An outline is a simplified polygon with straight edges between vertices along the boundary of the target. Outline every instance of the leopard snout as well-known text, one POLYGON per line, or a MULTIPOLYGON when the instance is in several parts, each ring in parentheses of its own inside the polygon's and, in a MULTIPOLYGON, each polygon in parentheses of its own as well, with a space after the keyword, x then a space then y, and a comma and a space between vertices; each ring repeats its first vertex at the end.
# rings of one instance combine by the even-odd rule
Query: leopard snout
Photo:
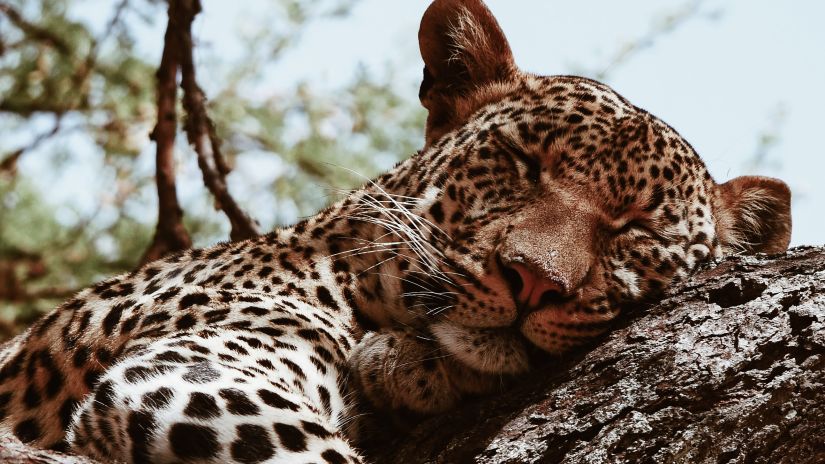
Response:
POLYGON ((570 288, 568 280, 553 271, 549 272, 527 262, 522 258, 501 260, 502 273, 510 289, 517 307, 519 314, 532 311, 552 302, 563 300, 569 296, 570 288))

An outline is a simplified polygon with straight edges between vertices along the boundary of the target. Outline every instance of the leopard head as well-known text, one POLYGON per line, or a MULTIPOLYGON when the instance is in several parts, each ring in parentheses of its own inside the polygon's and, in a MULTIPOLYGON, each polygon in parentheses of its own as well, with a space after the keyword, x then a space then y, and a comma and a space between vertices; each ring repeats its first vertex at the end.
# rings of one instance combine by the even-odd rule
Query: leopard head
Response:
POLYGON ((688 276, 700 263, 731 253, 780 253, 788 247, 791 232, 790 191, 782 181, 764 177, 741 177, 717 185, 694 150, 674 129, 602 84, 579 76, 540 76, 521 71, 515 64, 506 38, 490 12, 480 0, 436 0, 425 12, 418 35, 425 66, 419 96, 428 113, 425 148, 414 158, 382 179, 383 184, 408 197, 426 198, 417 211, 431 228, 430 243, 438 243, 437 270, 405 275, 407 307, 427 318, 431 330, 442 348, 470 367, 489 373, 515 373, 527 367, 524 347, 532 344, 547 352, 560 353, 604 332, 623 306, 656 298, 672 283, 688 276))

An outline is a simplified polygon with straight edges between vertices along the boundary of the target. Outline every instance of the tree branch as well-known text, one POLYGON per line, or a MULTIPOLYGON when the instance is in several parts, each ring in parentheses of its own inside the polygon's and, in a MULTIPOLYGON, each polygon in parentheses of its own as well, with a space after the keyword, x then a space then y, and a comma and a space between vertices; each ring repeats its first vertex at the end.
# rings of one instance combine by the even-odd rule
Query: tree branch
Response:
POLYGON ((259 225, 242 210, 228 190, 225 177, 229 169, 220 150, 220 143, 215 132, 214 126, 206 111, 204 93, 197 83, 193 57, 193 44, 191 34, 191 26, 192 22, 201 9, 199 0, 180 0, 169 3, 176 6, 178 26, 174 29, 178 35, 177 42, 180 48, 180 61, 182 77, 183 105, 187 113, 185 128, 189 142, 196 152, 199 166, 202 172, 204 183, 214 197, 218 207, 225 213, 231 224, 230 238, 235 241, 251 238, 260 235, 259 225))
POLYGON ((174 156, 174 146, 177 128, 176 104, 177 86, 176 81, 180 58, 180 45, 177 41, 177 32, 179 12, 176 7, 180 2, 174 0, 169 2, 167 30, 165 34, 164 47, 159 68, 156 75, 157 85, 157 122, 151 137, 156 143, 156 181, 158 196, 158 221, 153 241, 141 259, 141 264, 153 261, 167 254, 190 248, 191 240, 182 222, 183 212, 179 204, 176 192, 174 156))

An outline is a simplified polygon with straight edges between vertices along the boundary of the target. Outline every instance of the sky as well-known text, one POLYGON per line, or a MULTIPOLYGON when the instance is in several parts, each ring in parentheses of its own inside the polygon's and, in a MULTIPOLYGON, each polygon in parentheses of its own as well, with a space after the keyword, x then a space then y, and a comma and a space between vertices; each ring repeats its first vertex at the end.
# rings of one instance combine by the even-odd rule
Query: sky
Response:
MULTIPOLYGON (((607 71, 604 81, 625 97, 672 125, 701 155, 719 183, 740 175, 771 175, 787 181, 793 192, 793 245, 825 243, 825 145, 821 141, 825 123, 825 28, 820 26, 825 13, 825 1, 780 2, 764 0, 687 1, 639 0, 622 1, 488 0, 488 5, 500 22, 521 69, 540 74, 580 74, 592 76, 603 70, 630 43, 640 43, 643 48, 607 71), (697 12, 666 34, 658 35, 668 18, 688 8, 697 12), (756 161, 761 134, 777 136, 756 161)), ((421 67, 416 38, 418 24, 428 2, 421 0, 360 0, 347 18, 316 20, 303 32, 301 42, 268 69, 258 91, 266 95, 304 79, 320 87, 334 88, 346 83, 360 65, 378 74, 392 65, 398 84, 414 102, 421 67)), ((268 9, 266 0, 203 0, 203 10, 193 30, 206 57, 233 57, 242 51, 237 35, 251 32, 268 9)), ((165 13, 152 24, 135 29, 142 53, 152 62, 159 62, 165 13)), ((101 28, 111 14, 111 1, 85 0, 71 14, 101 28)), ((41 188, 55 190, 54 197, 81 198, 86 176, 81 172, 72 177, 82 180, 74 185, 49 183, 41 188)), ((20 169, 36 172, 44 167, 27 157, 20 169)), ((221 85, 202 74, 207 94, 221 85)), ((237 179, 249 174, 239 169, 232 174, 237 179)))

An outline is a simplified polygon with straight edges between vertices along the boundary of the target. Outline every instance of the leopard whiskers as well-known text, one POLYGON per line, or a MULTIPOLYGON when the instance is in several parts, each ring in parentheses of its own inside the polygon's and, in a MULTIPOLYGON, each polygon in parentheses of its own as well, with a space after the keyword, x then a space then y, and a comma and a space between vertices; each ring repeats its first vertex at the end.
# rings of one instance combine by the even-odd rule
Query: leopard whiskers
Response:
POLYGON ((396 369, 402 368, 411 365, 421 363, 428 361, 434 361, 456 356, 453 354, 448 352, 444 352, 439 349, 435 349, 429 353, 442 353, 436 356, 428 356, 423 358, 410 361, 398 364, 392 365, 390 372, 396 369))
POLYGON ((371 195, 364 193, 364 204, 370 206, 384 218, 383 220, 378 218, 367 215, 361 217, 366 220, 371 220, 375 223, 382 220, 385 228, 390 231, 394 231, 399 236, 403 236, 412 243, 420 247, 422 251, 430 261, 435 261, 433 255, 439 256, 443 256, 440 250, 425 238, 424 228, 431 232, 436 229, 430 228, 430 223, 424 219, 396 203, 395 207, 389 208, 385 207, 379 203, 375 202, 371 195), (409 224, 401 218, 398 217, 397 214, 408 220, 409 224))
MULTIPOLYGON (((428 204, 426 199, 390 193, 374 181, 367 180, 366 188, 354 192, 338 191, 348 195, 353 204, 346 209, 345 218, 370 224, 385 232, 372 240, 349 237, 360 245, 334 254, 330 257, 355 257, 376 254, 379 258, 357 274, 362 275, 400 258, 410 263, 404 278, 379 272, 373 274, 398 279, 417 291, 405 291, 399 296, 415 298, 418 302, 427 303, 426 315, 437 315, 449 309, 448 303, 459 293, 441 290, 457 286, 456 281, 464 275, 453 270, 442 251, 451 240, 447 233, 419 212, 428 204)), ((361 177, 359 173, 345 167, 341 168, 361 177)))
MULTIPOLYGON (((405 292, 400 295, 402 297, 415 297, 418 299, 446 299, 458 294, 457 292, 445 291, 437 291, 425 286, 423 282, 404 278, 399 276, 383 273, 376 272, 375 274, 399 280, 407 283, 418 288, 422 291, 410 292, 405 292)), ((419 306, 417 304, 409 307, 419 306)))
POLYGON ((427 315, 432 316, 437 316, 448 310, 453 308, 455 306, 453 305, 447 305, 439 307, 430 309, 427 311, 427 315))

